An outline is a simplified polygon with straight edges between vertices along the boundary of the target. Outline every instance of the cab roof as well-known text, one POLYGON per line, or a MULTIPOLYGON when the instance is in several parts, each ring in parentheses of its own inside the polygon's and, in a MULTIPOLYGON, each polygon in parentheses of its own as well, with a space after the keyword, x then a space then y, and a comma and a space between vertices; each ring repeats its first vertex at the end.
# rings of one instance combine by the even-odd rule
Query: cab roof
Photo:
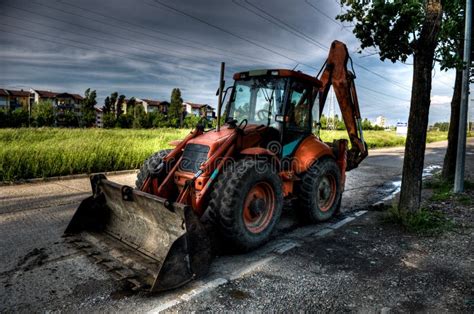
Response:
POLYGON ((238 80, 247 79, 251 77, 266 76, 285 77, 289 77, 296 78, 303 81, 306 81, 317 87, 322 87, 322 82, 315 77, 305 74, 300 71, 296 71, 287 69, 262 69, 260 70, 253 70, 235 73, 233 77, 234 80, 238 80))

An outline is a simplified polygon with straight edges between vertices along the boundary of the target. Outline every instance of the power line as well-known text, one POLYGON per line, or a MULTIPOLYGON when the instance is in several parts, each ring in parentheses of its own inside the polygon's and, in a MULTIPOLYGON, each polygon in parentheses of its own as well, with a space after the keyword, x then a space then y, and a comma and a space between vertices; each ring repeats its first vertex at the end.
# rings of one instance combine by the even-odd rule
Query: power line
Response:
MULTIPOLYGON (((167 8, 177 13, 185 16, 202 23, 227 34, 249 43, 255 46, 265 50, 279 56, 289 60, 306 66, 313 69, 318 70, 319 69, 290 57, 283 54, 279 52, 246 38, 239 35, 233 32, 211 23, 203 19, 190 14, 158 0, 152 0, 159 5, 167 8)), ((155 5, 147 2, 147 4, 154 7, 159 7, 155 5)))
MULTIPOLYGON (((141 56, 142 57, 134 56, 129 56, 129 53, 118 49, 111 50, 104 47, 81 41, 66 38, 58 36, 54 36, 54 38, 57 38, 75 43, 72 44, 50 39, 37 37, 38 36, 29 35, 11 31, 12 30, 2 30, 3 32, 7 32, 22 36, 31 38, 39 40, 43 40, 61 45, 66 45, 68 46, 85 50, 93 51, 95 50, 88 48, 84 48, 75 44, 85 45, 89 47, 95 47, 101 50, 105 51, 105 54, 113 55, 132 60, 145 62, 157 66, 162 61, 158 62, 154 59, 141 56)), ((15 25, 5 24, 4 22, 0 22, 0 25, 11 27, 25 31, 43 36, 53 37, 40 32, 38 32, 15 25)), ((192 70, 201 71, 201 70, 189 67, 183 67, 179 65, 176 65, 177 67, 186 69, 187 70, 192 70)))
MULTIPOLYGON (((165 38, 161 36, 156 36, 137 31, 120 25, 111 24, 106 22, 102 20, 95 19, 84 15, 74 13, 63 10, 50 6, 37 2, 34 4, 41 6, 51 9, 74 16, 88 19, 95 22, 112 27, 122 29, 133 33, 142 35, 154 38, 163 41, 181 46, 208 52, 220 56, 229 57, 228 53, 225 55, 212 50, 183 43, 165 38)), ((50 19, 62 22, 67 24, 97 32, 97 30, 86 26, 80 25, 64 20, 42 14, 10 5, 6 5, 15 9, 23 11, 50 19)), ((163 48, 151 42, 144 43, 136 40, 132 40, 126 37, 121 36, 114 34, 107 33, 102 31, 105 35, 112 36, 126 40, 133 41, 144 45, 157 47, 161 49, 163 48)), ((237 56, 233 55, 232 58, 255 62, 255 60, 266 61, 266 60, 251 57, 237 56)), ((183 54, 182 52, 175 49, 166 48, 179 54, 183 54)), ((104 17, 109 18, 105 14, 104 17)), ((166 36, 174 37, 170 35, 166 36)), ((163 32, 159 32, 162 33, 167 33, 163 32)))
MULTIPOLYGON (((263 13, 278 21, 282 24, 290 28, 308 39, 307 41, 322 49, 328 50, 330 48, 317 40, 307 35, 301 31, 292 26, 275 16, 269 13, 265 10, 249 2, 249 0, 243 0, 248 4, 263 13)), ((376 72, 356 62, 353 63, 357 65, 364 70, 385 80, 400 88, 410 91, 407 87, 376 72)), ((286 29, 280 26, 282 29, 286 30, 286 29)))

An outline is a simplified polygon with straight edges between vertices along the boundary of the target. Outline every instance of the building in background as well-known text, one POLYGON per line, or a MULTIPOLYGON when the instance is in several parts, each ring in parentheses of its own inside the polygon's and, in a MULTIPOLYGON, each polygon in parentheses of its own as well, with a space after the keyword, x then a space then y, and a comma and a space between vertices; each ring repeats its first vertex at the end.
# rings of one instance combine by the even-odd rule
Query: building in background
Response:
POLYGON ((95 109, 96 119, 95 123, 95 127, 102 128, 103 128, 103 110, 99 108, 96 107, 95 109))
POLYGON ((167 115, 169 106, 169 102, 165 101, 152 100, 148 99, 141 99, 137 98, 136 101, 137 104, 142 104, 146 113, 157 112, 159 112, 165 115, 167 115))
POLYGON ((402 135, 406 136, 407 134, 408 124, 404 122, 397 122, 396 127, 396 134, 398 135, 402 135))
POLYGON ((208 118, 208 119, 212 119, 215 118, 215 109, 207 104, 199 104, 188 102, 183 102, 183 108, 185 112, 185 115, 189 114, 197 116, 204 116, 208 118))
POLYGON ((30 95, 30 91, 18 90, 4 89, 0 89, 0 109, 8 109, 13 110, 21 108, 28 111, 31 104, 30 95))
POLYGON ((387 127, 386 126, 386 119, 385 117, 381 115, 376 118, 375 125, 379 126, 383 128, 387 127))

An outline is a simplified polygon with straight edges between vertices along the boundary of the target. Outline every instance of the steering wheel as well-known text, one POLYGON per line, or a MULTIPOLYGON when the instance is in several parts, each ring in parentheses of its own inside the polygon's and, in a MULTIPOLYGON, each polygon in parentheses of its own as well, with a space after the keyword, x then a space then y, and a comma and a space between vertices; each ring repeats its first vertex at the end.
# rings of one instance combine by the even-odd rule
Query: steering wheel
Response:
POLYGON ((257 111, 257 115, 258 119, 262 121, 264 120, 268 120, 270 113, 267 109, 262 109, 257 111))

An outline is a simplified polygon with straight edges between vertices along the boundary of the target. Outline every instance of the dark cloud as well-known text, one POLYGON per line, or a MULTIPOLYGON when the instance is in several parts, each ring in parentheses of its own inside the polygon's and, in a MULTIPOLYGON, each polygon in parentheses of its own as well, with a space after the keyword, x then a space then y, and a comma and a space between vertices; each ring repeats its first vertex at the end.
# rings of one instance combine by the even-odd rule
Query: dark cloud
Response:
MULTIPOLYGON (((334 0, 287 1, 223 0, 188 1, 152 0, 90 0, 26 1, 0 0, 0 37, 2 44, 0 51, 0 86, 14 88, 36 88, 81 93, 89 87, 97 90, 100 100, 115 90, 128 96, 145 98, 168 99, 172 88, 180 86, 185 100, 214 104, 220 62, 225 61, 228 69, 226 82, 231 82, 231 73, 247 69, 268 67, 293 68, 298 64, 300 70, 315 75, 323 63, 332 40, 338 39, 347 43, 356 63, 362 114, 372 119, 383 113, 391 123, 407 119, 412 66, 382 62, 375 57, 354 54, 359 44, 350 31, 350 27, 344 27, 332 19, 341 9, 334 0)), ((437 100, 446 100, 452 91, 453 74, 438 72, 434 80, 433 92, 437 100)), ((430 120, 446 120, 449 115, 449 103, 436 105, 430 120)))

